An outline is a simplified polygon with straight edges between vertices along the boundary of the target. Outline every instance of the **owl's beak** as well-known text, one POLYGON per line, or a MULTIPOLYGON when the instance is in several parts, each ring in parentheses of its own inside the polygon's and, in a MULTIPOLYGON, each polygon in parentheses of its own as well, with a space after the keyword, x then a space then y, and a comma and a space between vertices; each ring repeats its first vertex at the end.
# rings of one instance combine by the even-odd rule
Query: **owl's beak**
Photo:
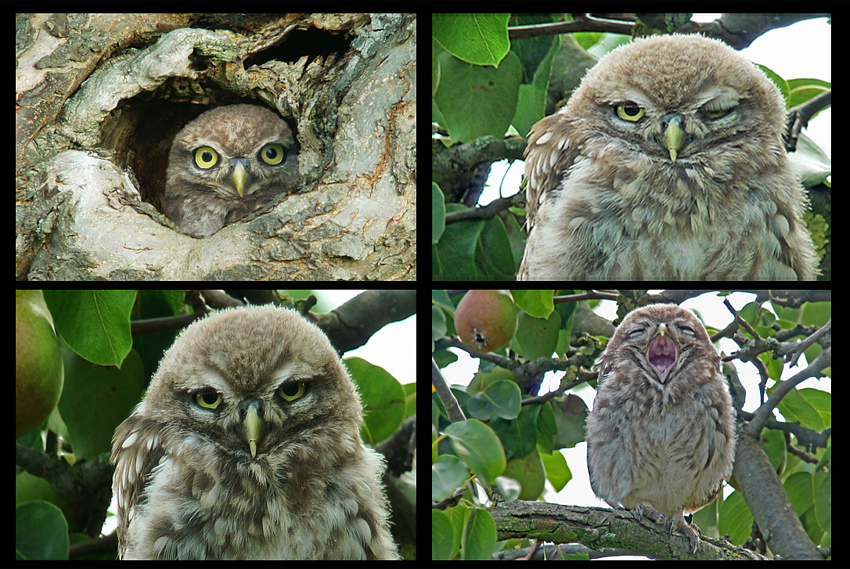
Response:
POLYGON ((236 160, 234 170, 231 176, 231 180, 240 197, 243 197, 244 189, 248 182, 250 176, 244 166, 241 160, 236 160))
POLYGON ((661 383, 665 383, 667 375, 677 361, 678 351, 676 344, 670 336, 669 331, 665 323, 661 323, 655 335, 650 342, 646 350, 646 356, 648 361, 658 375, 661 383))
POLYGON ((262 435, 262 421, 259 416, 258 411, 259 402, 254 402, 247 407, 246 414, 243 423, 245 437, 248 442, 252 458, 256 458, 257 443, 262 435))
POLYGON ((672 161, 676 160, 678 152, 684 144, 684 133, 681 127, 681 123, 683 119, 680 115, 673 115, 669 120, 665 120, 666 124, 663 134, 663 144, 665 148, 669 153, 672 161))

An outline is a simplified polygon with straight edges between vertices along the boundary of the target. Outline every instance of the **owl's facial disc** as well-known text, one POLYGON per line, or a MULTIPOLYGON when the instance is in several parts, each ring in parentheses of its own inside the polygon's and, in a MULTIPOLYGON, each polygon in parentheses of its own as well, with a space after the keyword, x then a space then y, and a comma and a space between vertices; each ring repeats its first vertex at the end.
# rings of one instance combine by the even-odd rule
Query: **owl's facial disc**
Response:
POLYGON ((667 374, 677 361, 678 354, 678 350, 675 342, 669 337, 666 324, 661 323, 655 336, 650 342, 646 349, 646 357, 650 364, 657 373, 662 384, 666 381, 667 374))

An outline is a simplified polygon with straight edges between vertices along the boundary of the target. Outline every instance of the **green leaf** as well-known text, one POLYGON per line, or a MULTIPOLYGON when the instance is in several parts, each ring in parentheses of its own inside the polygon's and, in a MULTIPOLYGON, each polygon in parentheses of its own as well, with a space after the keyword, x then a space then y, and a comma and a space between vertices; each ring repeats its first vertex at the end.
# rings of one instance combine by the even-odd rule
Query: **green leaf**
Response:
POLYGON ((486 484, 492 483, 505 469, 506 460, 503 448, 498 438, 490 428, 476 419, 470 419, 466 421, 454 423, 445 429, 445 433, 449 439, 452 448, 456 456, 466 464, 472 472, 481 477, 486 484))
POLYGON ((491 385, 483 392, 472 397, 468 403, 468 412, 472 417, 486 421, 495 415, 507 419, 514 419, 519 415, 521 403, 521 391, 516 383, 509 381, 500 381, 491 385))

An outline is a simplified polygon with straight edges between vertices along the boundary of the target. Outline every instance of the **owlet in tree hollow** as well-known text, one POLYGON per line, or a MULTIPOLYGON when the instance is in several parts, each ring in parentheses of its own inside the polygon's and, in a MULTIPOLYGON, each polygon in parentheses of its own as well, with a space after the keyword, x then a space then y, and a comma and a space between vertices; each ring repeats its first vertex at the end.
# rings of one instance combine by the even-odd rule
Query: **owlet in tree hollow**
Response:
POLYGON ((278 195, 290 193, 298 184, 298 147, 291 129, 279 115, 266 107, 240 104, 214 108, 203 113, 183 128, 175 138, 170 151, 164 204, 166 215, 184 232, 196 237, 205 237, 261 208, 278 195))

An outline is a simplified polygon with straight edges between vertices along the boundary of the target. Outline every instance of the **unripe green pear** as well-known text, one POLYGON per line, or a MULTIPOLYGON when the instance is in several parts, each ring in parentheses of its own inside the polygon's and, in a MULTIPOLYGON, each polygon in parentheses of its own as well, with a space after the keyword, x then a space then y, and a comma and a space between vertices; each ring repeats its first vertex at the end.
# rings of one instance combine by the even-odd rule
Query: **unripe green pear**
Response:
POLYGON ((521 500, 535 500, 542 494, 546 480, 544 464, 536 447, 527 457, 520 458, 514 457, 507 461, 506 468, 503 476, 515 479, 520 483, 522 489, 518 497, 521 500))
POLYGON ((58 341, 54 328, 52 317, 44 300, 42 291, 20 290, 16 292, 16 439, 36 428, 47 418, 58 403, 62 390, 64 378, 64 370, 58 341))
POLYGON ((472 350, 483 353, 499 350, 508 344, 516 332, 517 328, 517 319, 515 306, 509 292, 502 290, 469 290, 461 300, 457 307, 455 315, 455 327, 463 343, 472 350))

